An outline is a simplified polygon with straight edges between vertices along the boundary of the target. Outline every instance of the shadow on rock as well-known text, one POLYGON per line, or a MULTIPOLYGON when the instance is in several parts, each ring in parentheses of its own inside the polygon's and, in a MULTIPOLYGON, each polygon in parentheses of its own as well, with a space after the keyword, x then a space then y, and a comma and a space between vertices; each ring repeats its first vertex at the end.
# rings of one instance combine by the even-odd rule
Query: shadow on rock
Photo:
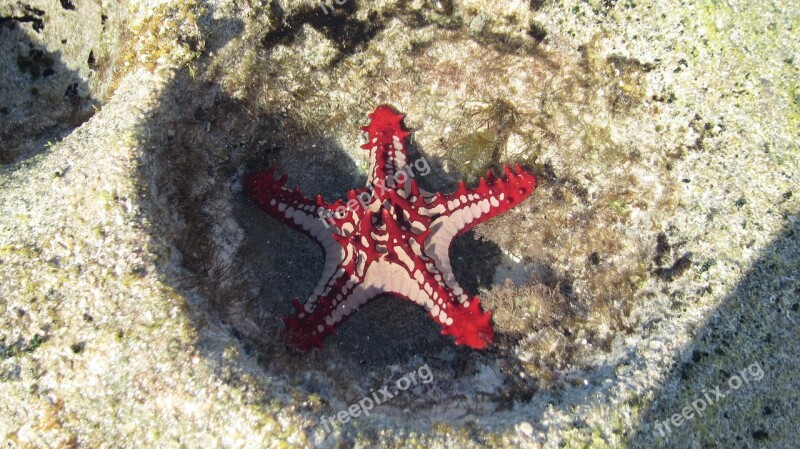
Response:
MULTIPOLYGON (((707 321, 697 329, 693 343, 679 357, 680 362, 673 365, 670 375, 643 414, 637 430, 629 439, 630 447, 683 447, 692 442, 700 447, 775 447, 795 433, 794 426, 787 417, 794 416, 800 397, 797 388, 796 373, 800 372, 800 352, 796 343, 800 340, 800 289, 796 279, 800 258, 800 216, 789 216, 784 232, 763 253, 748 272, 707 321), (726 397, 717 396, 717 391, 726 397)), ((696 292, 677 299, 678 307, 686 307, 696 292)), ((710 260, 699 269, 707 269, 714 263, 710 260)))
POLYGON ((106 55, 99 52, 102 47, 96 40, 104 39, 106 43, 115 42, 117 37, 102 34, 118 32, 119 18, 113 5, 102 15, 98 5, 85 5, 77 10, 73 7, 66 11, 44 10, 18 2, 0 6, 0 139, 3 143, 0 153, 0 164, 9 164, 34 155, 44 150, 47 144, 61 139, 90 118, 101 105, 101 100, 108 85, 106 78, 110 71, 106 55))

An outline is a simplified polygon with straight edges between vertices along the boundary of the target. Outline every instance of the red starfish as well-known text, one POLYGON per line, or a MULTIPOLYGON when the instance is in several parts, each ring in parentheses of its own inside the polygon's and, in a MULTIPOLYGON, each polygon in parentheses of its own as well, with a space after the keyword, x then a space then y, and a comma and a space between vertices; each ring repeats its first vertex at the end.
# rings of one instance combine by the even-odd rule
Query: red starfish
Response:
POLYGON ((536 178, 516 165, 514 172, 505 166, 506 179, 495 178, 491 172, 481 179, 477 188, 467 189, 462 180, 453 194, 428 193, 417 186, 415 169, 425 176, 431 169, 423 158, 408 165, 405 140, 409 134, 401 125, 402 116, 384 104, 375 109, 369 125, 361 129, 369 135, 369 142, 361 147, 370 151, 370 176, 366 188, 349 191, 347 199, 327 204, 319 195, 314 199, 304 197, 298 189, 290 190, 284 187, 288 176, 274 179, 274 169, 249 176, 246 182, 247 193, 268 215, 312 237, 325 251, 325 266, 319 283, 303 305, 296 298, 291 301, 297 310, 294 316, 284 318, 290 342, 305 351, 314 346, 321 347, 322 338, 333 333, 344 320, 373 298, 386 293, 421 305, 441 327, 443 335, 454 335, 455 343, 481 349, 492 343, 491 312, 482 313, 478 296, 470 299, 454 279, 448 253, 454 239, 476 225, 510 209, 530 195, 536 187, 536 178))

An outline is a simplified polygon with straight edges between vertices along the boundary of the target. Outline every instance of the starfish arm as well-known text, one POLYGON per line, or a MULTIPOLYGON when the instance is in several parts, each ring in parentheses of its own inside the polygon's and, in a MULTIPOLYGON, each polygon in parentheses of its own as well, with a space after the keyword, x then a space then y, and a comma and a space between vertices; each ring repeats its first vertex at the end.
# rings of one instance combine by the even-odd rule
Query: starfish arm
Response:
POLYGON ((275 168, 270 168, 268 171, 251 175, 246 182, 246 191, 259 207, 274 218, 307 235, 319 243, 326 252, 333 249, 334 240, 333 235, 348 235, 357 223, 359 203, 357 199, 369 189, 363 188, 348 191, 348 202, 340 200, 333 203, 326 203, 319 194, 313 199, 304 197, 298 189, 290 190, 284 187, 287 179, 286 174, 278 179, 273 178, 275 168), (350 209, 351 205, 355 205, 354 209, 350 209))
POLYGON ((443 283, 440 277, 440 273, 434 267, 433 271, 424 271, 417 295, 408 299, 422 305, 434 320, 442 329, 441 334, 454 336, 456 345, 464 344, 475 349, 484 349, 492 342, 494 334, 490 323, 492 312, 482 312, 479 299, 476 295, 469 301, 461 301, 460 287, 453 289, 443 283))
POLYGON ((455 306, 451 311, 452 324, 442 328, 442 335, 451 335, 455 337, 455 345, 463 344, 475 349, 483 349, 493 342, 494 333, 491 324, 492 311, 483 312, 480 303, 479 297, 475 296, 469 301, 455 306))
POLYGON ((444 284, 448 286, 461 303, 465 303, 469 298, 457 282, 452 271, 449 252, 455 238, 478 224, 512 208, 532 193, 536 185, 536 178, 517 166, 514 174, 507 166, 505 169, 506 179, 496 179, 490 172, 487 177, 488 181, 482 177, 477 188, 467 190, 462 181, 457 191, 451 194, 442 196, 432 203, 429 210, 437 210, 442 213, 432 221, 429 234, 425 242, 425 253, 432 258, 442 274, 444 284))
POLYGON ((408 155, 405 143, 406 138, 410 133, 403 129, 401 122, 404 117, 388 106, 381 105, 370 115, 370 124, 360 129, 368 134, 368 142, 360 147, 370 151, 370 168, 367 186, 373 186, 377 184, 382 184, 390 188, 395 188, 403 176, 401 172, 405 173, 404 179, 414 174, 407 164, 408 155))
MULTIPOLYGON (((374 284, 380 291, 393 294, 423 307, 442 328, 442 334, 455 336, 457 345, 464 344, 476 349, 486 348, 494 338, 490 322, 491 312, 483 313, 480 308, 480 300, 476 297, 470 302, 453 278, 452 282, 453 286, 447 284, 442 273, 431 258, 424 254, 416 239, 408 232, 403 232, 401 227, 388 210, 384 209, 381 218, 389 235, 395 236, 399 239, 379 262, 371 264, 366 277, 366 281, 375 280, 364 285, 374 284)), ((389 196, 395 203, 400 204, 396 194, 389 196)))
POLYGON ((485 178, 481 178, 477 187, 470 189, 465 188, 463 181, 459 183, 459 187, 457 191, 451 194, 443 196, 440 204, 445 205, 445 212, 433 221, 432 228, 439 226, 452 232, 454 236, 460 235, 481 223, 509 210, 527 198, 536 189, 536 177, 516 165, 513 172, 507 165, 505 169, 506 179, 496 179, 490 171, 485 178))
POLYGON ((322 201, 321 196, 314 199, 304 197, 298 189, 290 190, 284 187, 287 179, 286 174, 278 179, 273 178, 274 167, 265 172, 253 174, 246 181, 246 190, 248 195, 261 209, 274 218, 300 231, 321 243, 326 234, 337 233, 338 229, 333 221, 327 218, 333 214, 336 204, 331 205, 322 201))
POLYGON ((335 332, 343 317, 343 301, 346 297, 343 293, 345 285, 352 285, 350 278, 340 264, 329 277, 322 277, 314 291, 302 305, 296 298, 291 301, 296 309, 294 315, 283 317, 286 327, 284 334, 288 336, 289 342, 303 351, 307 351, 315 346, 321 348, 323 338, 335 332))
MULTIPOLYGON (((338 251, 331 257, 332 252, 326 252, 326 262, 321 280, 303 305, 296 300, 292 301, 297 309, 295 316, 284 318, 291 343, 303 350, 307 350, 314 346, 321 347, 321 341, 327 335, 332 334, 343 321, 367 302, 383 292, 374 275, 366 279, 368 273, 375 273, 368 267, 380 264, 368 262, 379 259, 380 255, 373 247, 363 245, 361 236, 357 232, 352 235, 333 235, 338 251)), ((365 219, 370 220, 371 213, 367 210, 365 219)))

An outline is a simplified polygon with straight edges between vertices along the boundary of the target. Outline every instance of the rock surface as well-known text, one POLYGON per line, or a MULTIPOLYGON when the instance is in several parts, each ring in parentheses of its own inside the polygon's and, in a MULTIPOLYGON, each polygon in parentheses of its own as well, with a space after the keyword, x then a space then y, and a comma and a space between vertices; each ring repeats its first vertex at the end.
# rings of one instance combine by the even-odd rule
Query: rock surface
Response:
POLYGON ((110 446, 139 447, 796 447, 800 321, 798 298, 800 134, 800 44, 791 37, 800 12, 793 2, 762 3, 470 1, 291 2, 175 1, 126 2, 6 1, 0 7, 0 159, 0 305, 0 436, 12 447, 110 446), (385 297, 365 307, 318 351, 299 355, 279 336, 291 297, 309 294, 323 265, 317 247, 260 213, 242 194, 242 176, 275 164, 291 184, 330 200, 364 183, 367 161, 358 129, 380 102, 404 112, 414 148, 434 167, 423 183, 434 190, 454 189, 458 178, 474 183, 486 170, 517 161, 537 172, 540 188, 520 207, 464 236, 451 251, 459 281, 493 311, 497 343, 485 352, 455 347, 411 305, 385 297), (342 411, 415 372, 421 380, 425 366, 431 375, 357 418, 342 411), (685 409, 703 398, 707 407, 689 418, 685 409), (705 396, 719 386, 726 398, 705 396))

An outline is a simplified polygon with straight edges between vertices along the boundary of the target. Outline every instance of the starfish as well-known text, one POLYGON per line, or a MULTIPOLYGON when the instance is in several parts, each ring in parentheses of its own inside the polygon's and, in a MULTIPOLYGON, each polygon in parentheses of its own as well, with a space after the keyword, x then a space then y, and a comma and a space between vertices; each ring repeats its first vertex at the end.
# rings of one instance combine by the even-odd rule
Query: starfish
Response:
POLYGON ((536 187, 536 177, 517 166, 513 170, 505 166, 505 179, 496 178, 490 170, 475 188, 468 189, 462 180, 452 194, 431 193, 419 188, 415 176, 426 175, 431 168, 423 158, 409 164, 405 139, 410 134, 401 124, 403 116, 383 104, 370 115, 370 124, 360 129, 368 134, 368 142, 360 147, 370 151, 369 179, 366 187, 349 191, 347 197, 332 203, 325 202, 320 195, 313 199, 303 196, 299 189, 286 189, 287 174, 275 179, 275 169, 250 175, 246 181, 246 191, 259 207, 274 218, 314 239, 325 252, 325 263, 321 279, 303 305, 294 298, 295 315, 284 317, 289 342, 304 351, 321 346, 323 338, 335 332, 339 325, 370 300, 385 295, 395 296, 422 306, 442 329, 441 334, 454 336, 456 345, 463 344, 476 349, 486 348, 492 341, 491 312, 482 312, 478 296, 470 298, 459 285, 452 272, 449 251, 454 239, 471 228, 509 210, 530 195, 536 187))

